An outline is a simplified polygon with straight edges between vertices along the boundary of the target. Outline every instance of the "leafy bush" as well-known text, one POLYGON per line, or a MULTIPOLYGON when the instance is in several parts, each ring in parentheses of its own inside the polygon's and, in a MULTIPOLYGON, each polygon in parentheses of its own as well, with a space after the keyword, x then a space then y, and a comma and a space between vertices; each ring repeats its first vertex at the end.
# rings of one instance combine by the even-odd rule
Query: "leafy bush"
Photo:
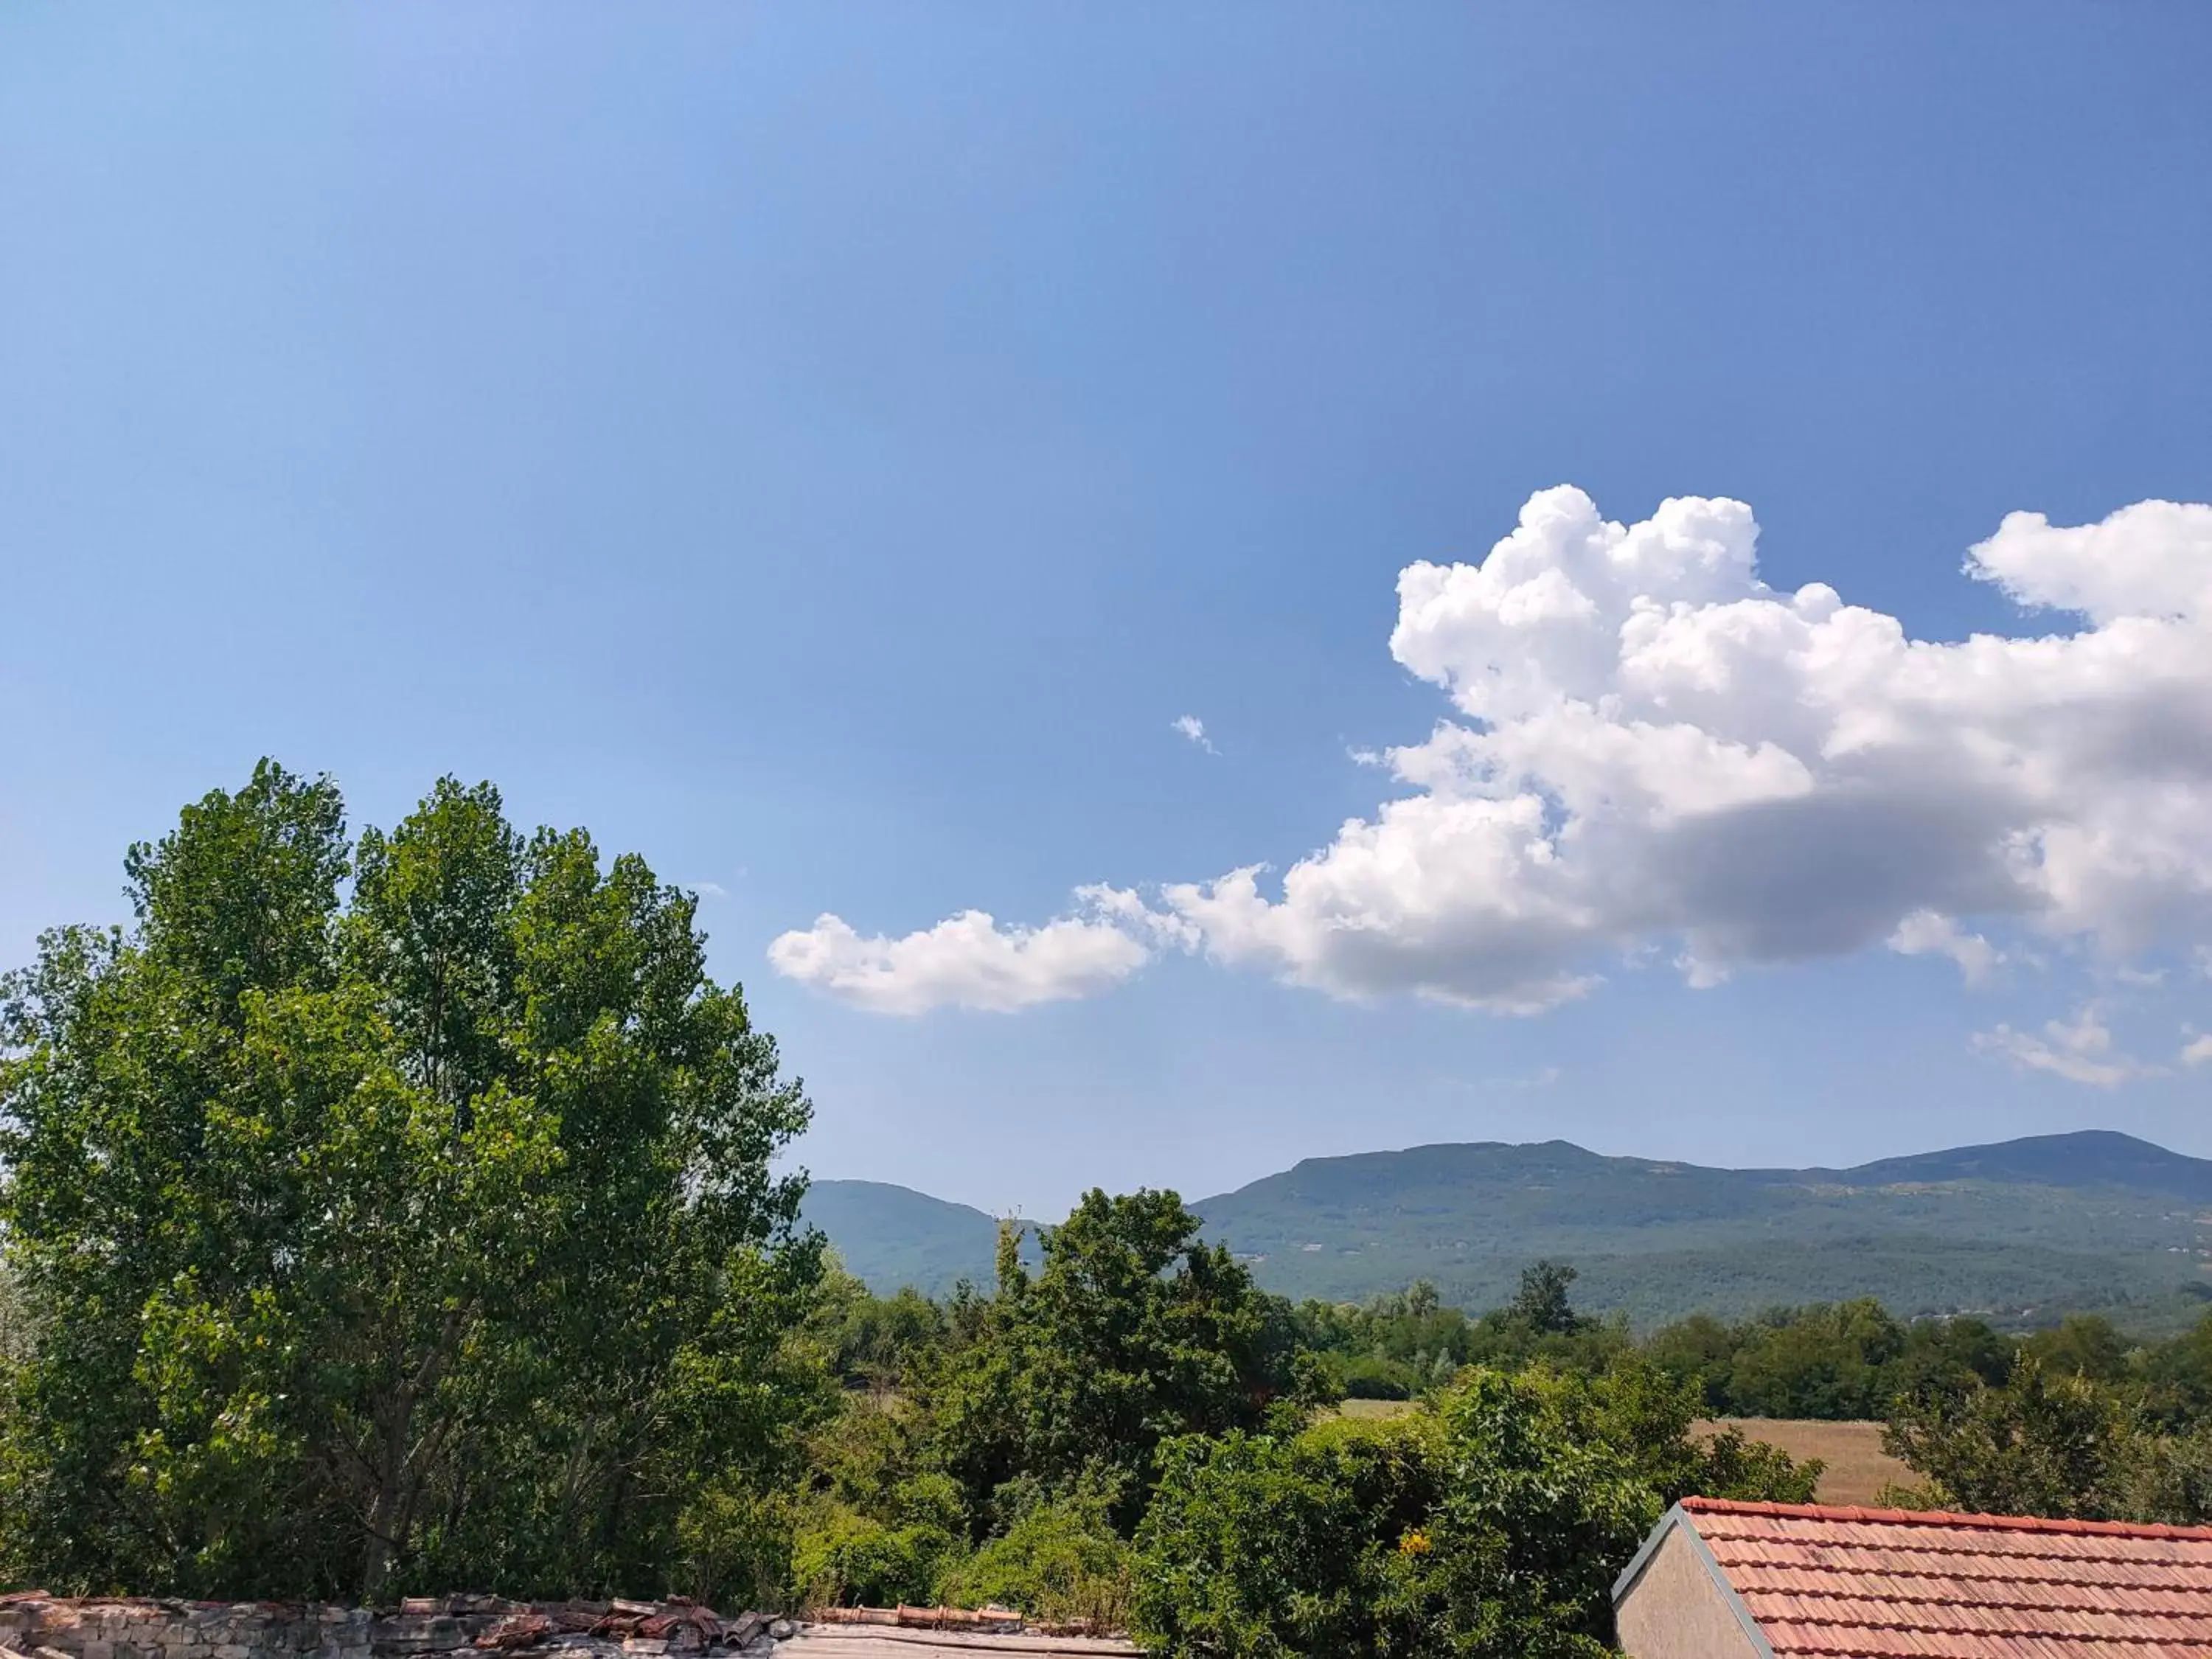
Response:
POLYGON ((947 1604, 969 1607, 994 1604, 1016 1607, 1031 1618, 1054 1623, 1088 1622, 1102 1629, 1120 1629, 1127 1623, 1131 1589, 1131 1549, 1113 1528, 1110 1512, 1115 1486, 1109 1481, 1092 1480, 1056 1497, 1041 1498, 1019 1510, 1003 1534, 986 1541, 971 1555, 953 1565, 939 1583, 939 1596, 947 1604))
POLYGON ((1371 1400, 1407 1400, 1426 1379, 1418 1375, 1411 1364, 1376 1354, 1346 1355, 1328 1355, 1322 1372, 1330 1385, 1330 1391, 1348 1398, 1371 1400))
POLYGON ((2118 1397, 2082 1376, 2046 1376, 2039 1363, 2025 1359, 2005 1387, 1935 1388, 1898 1404, 1883 1433, 1884 1448, 1930 1480, 1929 1497, 1964 1510, 2107 1519, 2113 1502, 2110 1480, 2129 1428, 2118 1397))
POLYGON ((1189 1437, 1168 1446, 1161 1483, 1140 1533, 1133 1626, 1145 1640, 1167 1652, 1262 1659, 1305 1653, 1384 1654, 1407 1652, 1417 1637, 1420 1603, 1409 1584, 1424 1524, 1441 1492, 1446 1459, 1434 1423, 1425 1417, 1380 1422, 1335 1419, 1290 1438, 1236 1432, 1214 1442, 1189 1437))
POLYGON ((1472 1659, 1601 1656, 1609 1631, 1609 1580, 1661 1511, 1657 1492, 1606 1438, 1576 1434, 1602 1411, 1569 1380, 1476 1370, 1444 1394, 1435 1413, 1380 1424, 1334 1420, 1290 1438, 1234 1434, 1218 1443, 1177 1442, 1139 1538, 1137 1627, 1164 1652, 1254 1659, 1318 1653, 1397 1656, 1446 1649, 1472 1659))
POLYGON ((814 1505, 799 1527, 793 1541, 792 1571, 798 1599, 804 1607, 934 1603, 939 1578, 965 1549, 961 1539, 942 1525, 928 1520, 890 1525, 832 1500, 814 1505))
POLYGON ((1687 1432, 1701 1403, 1696 1389, 1647 1364, 1626 1361, 1604 1375, 1470 1369, 1426 1411, 1389 1420, 1332 1419, 1294 1435, 1240 1434, 1171 1443, 1153 1506, 1139 1534, 1135 1628, 1165 1653, 1220 1659, 1284 1659, 1287 1655, 1354 1655, 1376 1659, 1446 1651, 1470 1659, 1551 1659, 1603 1654, 1610 1632, 1610 1583, 1668 1502, 1692 1492, 1768 1500, 1809 1498, 1820 1468, 1733 1434, 1701 1444, 1687 1432))
POLYGON ((708 1605, 762 1607, 782 1605, 793 1575, 793 1506, 788 1492, 760 1490, 741 1475, 711 1482, 684 1511, 679 1522, 679 1540, 695 1570, 689 1593, 708 1605))
POLYGON ((1663 1505, 1692 1494, 1750 1500, 1810 1502, 1825 1465, 1818 1458, 1797 1462, 1771 1444, 1749 1440, 1731 1428, 1700 1441, 1689 1433, 1702 1403, 1695 1387, 1639 1358, 1624 1358, 1604 1374, 1586 1377, 1555 1373, 1532 1373, 1531 1384, 1545 1390, 1563 1431, 1578 1442, 1601 1443, 1654 1491, 1663 1505))

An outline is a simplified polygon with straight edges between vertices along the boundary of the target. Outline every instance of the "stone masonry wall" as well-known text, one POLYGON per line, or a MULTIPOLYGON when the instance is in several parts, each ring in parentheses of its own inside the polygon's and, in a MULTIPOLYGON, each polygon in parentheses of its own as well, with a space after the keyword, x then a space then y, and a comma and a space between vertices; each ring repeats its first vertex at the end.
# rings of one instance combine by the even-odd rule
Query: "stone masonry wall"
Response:
POLYGON ((201 1604, 143 1599, 64 1601, 20 1595, 0 1601, 0 1644, 37 1659, 57 1654, 73 1659, 373 1659, 372 1615, 368 1610, 258 1604, 201 1604))
POLYGON ((597 1602, 518 1603, 485 1595, 412 1599, 393 1612, 300 1604, 192 1602, 156 1598, 58 1598, 28 1591, 0 1598, 0 1655, 9 1659, 425 1659, 436 1654, 484 1659, 505 1654, 525 1659, 702 1659, 711 1655, 765 1654, 793 1627, 754 1613, 726 1619, 694 1603, 597 1602))

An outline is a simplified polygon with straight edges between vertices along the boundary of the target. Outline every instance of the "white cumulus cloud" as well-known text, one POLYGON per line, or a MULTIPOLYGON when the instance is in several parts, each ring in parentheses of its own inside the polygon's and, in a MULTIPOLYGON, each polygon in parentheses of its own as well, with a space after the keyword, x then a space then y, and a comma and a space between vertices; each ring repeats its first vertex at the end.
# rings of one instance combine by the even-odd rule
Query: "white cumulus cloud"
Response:
POLYGON ((1000 927, 988 913, 972 909, 900 938, 861 935, 835 914, 823 914, 807 930, 787 932, 770 943, 768 959, 779 973, 874 1012, 911 1016, 946 1006, 1009 1012, 1043 1002, 1084 997, 1112 988, 1146 964, 1159 943, 1178 938, 1177 924, 1150 913, 1133 892, 1096 886, 1077 891, 1082 911, 1036 927, 1000 927))
POLYGON ((1393 655, 1449 696, 1455 711, 1424 741, 1388 753, 1405 793, 1291 867, 1272 897, 1251 867, 1165 892, 1213 952, 1346 997, 1401 991, 1517 1012, 1584 993, 1606 959, 1667 940, 1694 982, 1711 983, 1736 967, 1853 951, 1887 939, 1906 950, 1942 948, 1972 974, 1992 963, 1960 918, 2008 917, 2118 953, 2212 927, 2212 840, 2200 832, 2212 803, 2212 507, 2147 501, 2075 530, 2014 514, 1966 566, 2027 606, 2083 611, 2087 624, 2040 638, 1927 642, 1819 583, 1778 593, 1758 579, 1752 511, 1736 501, 1676 498, 1632 526, 1607 520, 1579 489, 1541 491, 1480 564, 1414 564, 1401 573, 1393 655))
POLYGON ((2115 1049, 2101 1010, 2093 1002, 2080 1008, 2071 1021, 2051 1020, 2038 1033, 2021 1031, 2003 1024, 1973 1036, 1976 1048, 2004 1059, 2021 1069, 2047 1072, 2077 1083, 2109 1089, 2136 1077, 2158 1074, 2160 1070, 2115 1049))
MULTIPOLYGON (((1164 944, 1182 944, 1344 998, 1405 994, 1514 1013, 1587 994, 1613 963, 1671 958, 1698 985, 1758 964, 1889 946, 1947 956, 1974 979, 2001 960, 1983 930, 1996 926, 2080 942, 2112 964, 2156 944, 2212 944, 2212 507, 2147 501, 2081 527, 2015 513, 1968 555, 1965 571, 2051 619, 2041 637, 1927 641, 1819 582, 1784 593, 1759 580, 1752 509, 1729 499, 1674 498, 1634 525, 1607 520, 1583 491, 1563 486, 1532 496, 1515 527, 1478 563, 1413 563, 1401 573, 1391 653, 1449 702, 1428 738, 1382 753, 1398 791, 1273 879, 1261 863, 1161 888, 1155 922, 1097 914, 1027 933, 963 917, 904 941, 851 940, 865 987, 912 975, 888 955, 957 927, 1013 957, 1059 927, 1108 931, 1094 946, 1125 967, 1053 981, 1103 989, 1164 944)), ((2120 1063, 2060 1042, 1992 1033, 1991 1047, 2028 1066, 2028 1043, 2091 1068, 2120 1063)))

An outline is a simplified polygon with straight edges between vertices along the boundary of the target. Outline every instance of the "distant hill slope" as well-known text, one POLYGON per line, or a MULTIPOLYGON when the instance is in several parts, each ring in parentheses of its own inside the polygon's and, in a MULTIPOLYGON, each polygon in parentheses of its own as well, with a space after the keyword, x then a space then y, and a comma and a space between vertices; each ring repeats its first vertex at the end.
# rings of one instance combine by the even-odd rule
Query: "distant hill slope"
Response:
POLYGON ((1868 1186, 1917 1182, 1976 1181, 2040 1184, 2074 1189, 2104 1187, 2179 1196, 2212 1204, 2212 1161, 2188 1157, 2126 1134, 2106 1130, 2023 1138, 2006 1142, 1885 1159, 1844 1171, 1770 1171, 1784 1181, 1827 1176, 1844 1184, 1868 1186))
MULTIPOLYGON (((1903 1313, 1978 1310, 2015 1320, 2063 1308, 2163 1307, 2212 1293, 2212 1164, 2118 1133, 2087 1131, 1887 1159, 1849 1170, 1729 1170, 1593 1153, 1565 1142, 1449 1144, 1307 1162, 1193 1206, 1269 1288, 1293 1297, 1358 1299, 1426 1278, 1452 1303, 1478 1310, 1503 1301, 1526 1263, 1546 1255, 1578 1267, 1577 1301, 1589 1309, 1622 1309, 1641 1324, 1702 1309, 1739 1316, 1773 1304, 1875 1294, 1903 1313)), ((807 1214, 830 1235, 853 1270, 880 1290, 907 1283, 939 1291, 963 1274, 988 1283, 995 1228, 982 1212, 879 1183, 821 1182, 809 1196, 807 1214)))
POLYGON ((848 1270, 883 1295, 908 1285, 934 1297, 948 1294, 963 1276, 987 1288, 992 1281, 998 1233, 996 1220, 981 1210, 938 1199, 895 1184, 864 1181, 830 1180, 812 1182, 803 1205, 803 1218, 826 1234, 848 1270))

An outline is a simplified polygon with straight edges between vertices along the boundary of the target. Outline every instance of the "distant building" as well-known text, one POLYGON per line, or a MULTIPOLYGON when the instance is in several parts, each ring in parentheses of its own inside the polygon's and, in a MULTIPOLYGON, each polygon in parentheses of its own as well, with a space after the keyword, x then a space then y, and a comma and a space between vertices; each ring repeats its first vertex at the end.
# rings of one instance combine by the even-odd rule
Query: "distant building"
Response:
POLYGON ((2156 1659, 2212 1656, 2212 1529, 1691 1498, 1668 1512, 1613 1589, 1620 1644, 1630 1659, 2156 1659))

